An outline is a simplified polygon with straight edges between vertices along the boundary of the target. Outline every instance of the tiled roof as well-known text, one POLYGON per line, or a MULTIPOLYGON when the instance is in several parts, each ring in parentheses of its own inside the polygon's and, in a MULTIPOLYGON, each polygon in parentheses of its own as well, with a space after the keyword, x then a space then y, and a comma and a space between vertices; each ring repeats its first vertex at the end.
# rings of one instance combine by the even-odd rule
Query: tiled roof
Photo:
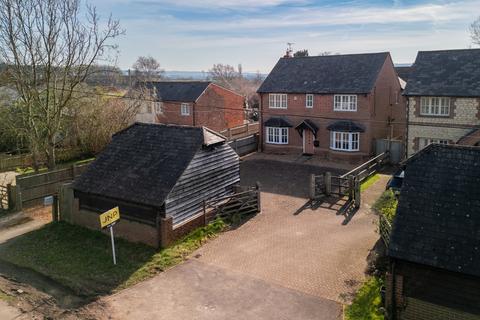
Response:
POLYGON ((206 81, 156 81, 152 82, 146 82, 145 84, 146 88, 151 89, 156 88, 157 97, 162 101, 192 102, 196 101, 208 86, 212 82, 206 81))
POLYGON ((264 122, 264 125, 268 127, 293 127, 293 125, 286 119, 279 117, 272 117, 270 118, 264 122))
POLYGON ((467 97, 480 97, 480 49, 465 49, 463 50, 425 51, 420 51, 413 66, 413 70, 408 79, 404 95, 417 96, 423 95, 428 96, 444 96, 467 97))
POLYGON ((381 53, 321 56, 286 58, 281 58, 257 91, 260 93, 267 93, 271 92, 286 93, 316 93, 320 94, 337 93, 368 93, 372 91, 378 75, 389 54, 388 52, 381 53))
POLYGON ((397 73, 398 77, 399 77, 406 82, 407 82, 409 77, 413 70, 412 66, 397 66, 396 65, 395 70, 397 73))
POLYGON ((169 193, 198 150, 207 142, 212 141, 211 131, 206 132, 200 127, 193 127, 169 125, 137 123, 113 136, 112 141, 80 177, 74 183, 74 189, 83 192, 156 207, 161 207, 169 193))
POLYGON ((327 129, 330 131, 351 132, 364 132, 365 130, 362 125, 361 125, 349 120, 339 120, 341 121, 336 121, 328 125, 327 129))
POLYGON ((388 253, 392 257, 447 270, 473 275, 480 277, 480 147, 432 144, 412 156, 406 163, 405 176, 394 221, 388 253))

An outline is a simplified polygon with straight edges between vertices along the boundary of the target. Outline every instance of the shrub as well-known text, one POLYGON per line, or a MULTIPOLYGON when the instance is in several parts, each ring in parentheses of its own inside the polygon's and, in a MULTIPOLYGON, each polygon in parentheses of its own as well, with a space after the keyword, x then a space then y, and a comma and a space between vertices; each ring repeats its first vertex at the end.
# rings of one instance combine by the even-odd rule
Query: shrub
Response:
POLYGON ((390 222, 392 222, 395 215, 398 203, 398 199, 397 198, 392 190, 386 190, 375 203, 373 206, 374 210, 375 210, 380 214, 384 215, 390 222))
POLYGON ((384 316, 382 306, 381 289, 384 282, 379 278, 373 277, 368 279, 358 291, 351 305, 346 308, 345 313, 345 320, 383 320, 384 316))

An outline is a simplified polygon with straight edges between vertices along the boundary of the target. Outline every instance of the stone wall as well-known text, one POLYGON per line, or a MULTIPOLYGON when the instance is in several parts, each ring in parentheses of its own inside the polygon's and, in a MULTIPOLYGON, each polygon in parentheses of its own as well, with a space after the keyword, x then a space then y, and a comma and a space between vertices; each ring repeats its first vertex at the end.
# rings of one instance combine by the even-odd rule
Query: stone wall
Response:
POLYGON ((412 155, 414 152, 418 151, 418 138, 428 138, 443 139, 448 140, 453 143, 455 143, 461 138, 465 135, 469 133, 471 129, 467 128, 458 128, 429 125, 409 125, 408 136, 408 146, 407 144, 408 152, 408 156, 412 155))

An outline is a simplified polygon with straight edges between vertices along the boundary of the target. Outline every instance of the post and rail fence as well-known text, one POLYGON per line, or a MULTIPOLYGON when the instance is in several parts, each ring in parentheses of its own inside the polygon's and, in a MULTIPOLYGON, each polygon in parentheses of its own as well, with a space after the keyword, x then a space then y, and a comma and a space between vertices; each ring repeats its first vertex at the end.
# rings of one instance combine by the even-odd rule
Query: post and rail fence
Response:
POLYGON ((354 201, 355 207, 359 209, 361 200, 360 189, 360 184, 370 176, 376 173, 384 165, 389 161, 389 152, 384 152, 346 173, 340 176, 333 176, 330 171, 320 175, 312 174, 310 180, 310 196, 311 200, 315 200, 320 199, 326 196, 332 196, 343 197, 348 195, 350 201, 354 201))
POLYGON ((259 123, 257 122, 252 122, 254 123, 249 123, 239 126, 231 128, 221 131, 220 132, 223 136, 227 137, 229 141, 232 140, 242 138, 253 135, 259 133, 259 123))
POLYGON ((203 209, 206 223, 213 221, 217 218, 228 219, 243 218, 246 216, 255 214, 261 212, 261 203, 260 186, 258 182, 255 187, 237 187, 237 191, 233 194, 204 201, 203 204, 203 209))
POLYGON ((392 225, 390 221, 382 214, 380 214, 379 217, 379 232, 382 239, 387 248, 388 247, 390 240, 390 236, 392 228, 392 225))

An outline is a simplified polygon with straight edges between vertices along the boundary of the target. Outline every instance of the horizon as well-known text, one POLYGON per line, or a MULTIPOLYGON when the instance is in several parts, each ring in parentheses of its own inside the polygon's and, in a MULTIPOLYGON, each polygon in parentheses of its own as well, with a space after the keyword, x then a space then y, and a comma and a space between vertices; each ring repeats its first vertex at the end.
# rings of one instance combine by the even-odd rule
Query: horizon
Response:
POLYGON ((468 27, 479 15, 480 0, 424 0, 420 1, 386 0, 353 1, 275 0, 256 1, 250 0, 228 0, 219 2, 211 0, 176 1, 172 0, 100 0, 95 3, 100 14, 105 18, 111 13, 127 32, 116 41, 120 51, 116 65, 122 69, 130 68, 138 56, 153 56, 160 64, 162 69, 176 71, 207 71, 216 63, 229 64, 235 67, 240 63, 247 72, 267 74, 286 50, 288 42, 293 42, 293 51, 307 49, 311 55, 327 52, 344 54, 389 51, 396 65, 413 63, 418 51, 450 49, 465 49, 472 46, 468 27))

